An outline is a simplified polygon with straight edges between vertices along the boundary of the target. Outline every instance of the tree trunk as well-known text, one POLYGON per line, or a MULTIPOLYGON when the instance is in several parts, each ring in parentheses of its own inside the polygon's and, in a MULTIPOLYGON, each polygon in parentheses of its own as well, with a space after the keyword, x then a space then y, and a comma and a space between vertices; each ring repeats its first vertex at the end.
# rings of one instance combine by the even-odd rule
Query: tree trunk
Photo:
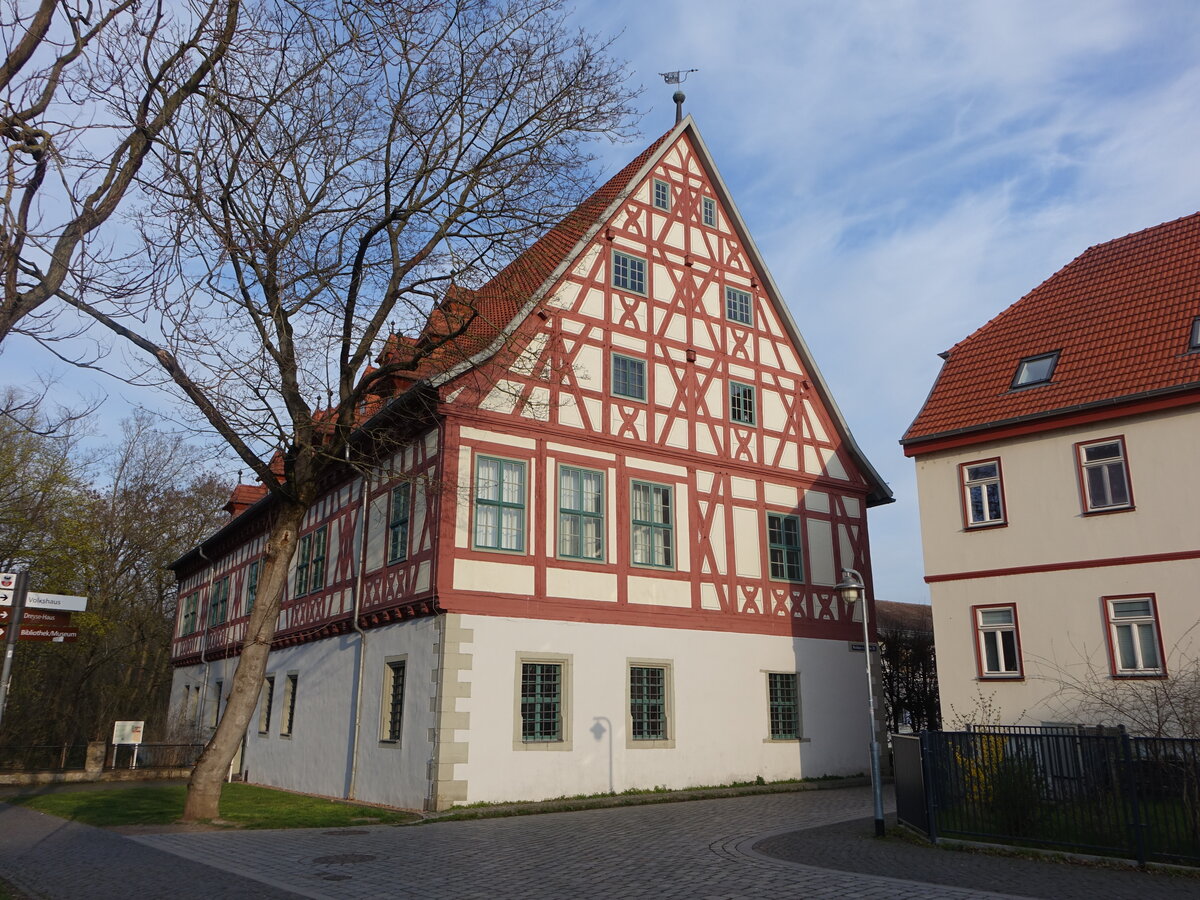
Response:
POLYGON ((296 548, 299 526, 306 509, 302 504, 281 503, 279 512, 270 530, 255 603, 232 683, 230 697, 215 731, 196 764, 189 781, 183 817, 186 822, 218 818, 221 790, 231 762, 246 732, 260 695, 272 641, 277 625, 289 567, 296 548))

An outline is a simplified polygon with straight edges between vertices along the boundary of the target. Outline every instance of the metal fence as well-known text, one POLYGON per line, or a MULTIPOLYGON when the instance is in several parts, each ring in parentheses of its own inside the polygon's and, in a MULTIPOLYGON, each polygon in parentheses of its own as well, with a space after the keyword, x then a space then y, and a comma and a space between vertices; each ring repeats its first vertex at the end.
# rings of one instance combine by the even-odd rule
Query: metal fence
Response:
POLYGON ((204 744, 177 744, 143 743, 141 744, 118 744, 110 747, 105 768, 110 769, 141 769, 186 768, 194 765, 204 747, 204 744))
POLYGON ((1157 738, 1133 738, 1119 731, 1059 727, 1032 729, 974 729, 968 732, 924 732, 918 736, 896 736, 896 784, 899 818, 935 839, 946 837, 1132 858, 1143 864, 1148 861, 1200 866, 1200 741, 1157 738))
POLYGON ((0 747, 0 772, 51 772, 85 768, 87 743, 72 744, 0 747))
MULTIPOLYGON (((84 770, 87 766, 88 743, 74 744, 0 747, 0 772, 40 773, 84 770)), ((194 765, 205 745, 199 743, 179 744, 155 743, 144 743, 139 745, 123 744, 108 746, 104 757, 104 769, 120 769, 139 768, 143 769, 186 768, 194 765)))

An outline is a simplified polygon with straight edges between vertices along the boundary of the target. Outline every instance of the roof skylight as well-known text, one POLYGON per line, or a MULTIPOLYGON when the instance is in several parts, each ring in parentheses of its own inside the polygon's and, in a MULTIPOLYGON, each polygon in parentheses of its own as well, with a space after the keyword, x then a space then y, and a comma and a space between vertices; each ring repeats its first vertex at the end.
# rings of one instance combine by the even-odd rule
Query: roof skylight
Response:
POLYGON ((1012 389, 1031 387, 1049 382, 1059 356, 1059 351, 1025 358, 1020 360, 1011 385, 1012 389))
POLYGON ((1193 319, 1191 326, 1189 345, 1189 351, 1200 351, 1200 315, 1193 319))

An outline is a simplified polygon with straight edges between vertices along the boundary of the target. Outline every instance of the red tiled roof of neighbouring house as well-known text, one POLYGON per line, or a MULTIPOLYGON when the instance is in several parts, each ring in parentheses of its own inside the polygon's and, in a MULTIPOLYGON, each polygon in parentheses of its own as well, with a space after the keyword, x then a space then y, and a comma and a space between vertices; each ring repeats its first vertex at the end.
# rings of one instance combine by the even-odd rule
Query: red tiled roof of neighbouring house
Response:
POLYGON ((1118 405, 1163 394, 1196 391, 1200 403, 1200 352, 1188 351, 1194 320, 1200 313, 1200 213, 1195 214, 1091 247, 1012 306, 952 348, 926 402, 902 440, 909 455, 921 452, 922 443, 1044 417, 1048 418, 1103 405, 1118 405), (1049 383, 1023 388, 1011 388, 1021 359, 1058 352, 1049 383))
MULTIPOLYGON (((461 328, 462 334, 433 351, 412 374, 401 373, 400 377, 415 379, 441 373, 487 348, 512 321, 535 293, 548 279, 617 198, 631 187, 634 178, 672 132, 668 131, 661 136, 488 282, 475 291, 453 285, 445 299, 431 315, 421 336, 436 339, 461 328)), ((393 336, 387 341, 379 359, 380 364, 402 362, 404 351, 415 352, 422 340, 393 336)))

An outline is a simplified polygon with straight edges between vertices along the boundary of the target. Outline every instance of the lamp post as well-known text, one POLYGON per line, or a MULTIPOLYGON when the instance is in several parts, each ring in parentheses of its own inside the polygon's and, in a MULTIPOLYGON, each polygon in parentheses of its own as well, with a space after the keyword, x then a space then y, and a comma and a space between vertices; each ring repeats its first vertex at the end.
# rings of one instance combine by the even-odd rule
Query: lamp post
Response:
POLYGON ((842 569, 841 574, 842 580, 835 588, 843 600, 853 608, 856 603, 861 601, 864 649, 868 687, 871 780, 873 793, 875 834, 878 838, 885 834, 880 776, 880 751, 877 737, 872 659, 870 649, 869 616, 865 585, 860 574, 855 569, 842 569))

